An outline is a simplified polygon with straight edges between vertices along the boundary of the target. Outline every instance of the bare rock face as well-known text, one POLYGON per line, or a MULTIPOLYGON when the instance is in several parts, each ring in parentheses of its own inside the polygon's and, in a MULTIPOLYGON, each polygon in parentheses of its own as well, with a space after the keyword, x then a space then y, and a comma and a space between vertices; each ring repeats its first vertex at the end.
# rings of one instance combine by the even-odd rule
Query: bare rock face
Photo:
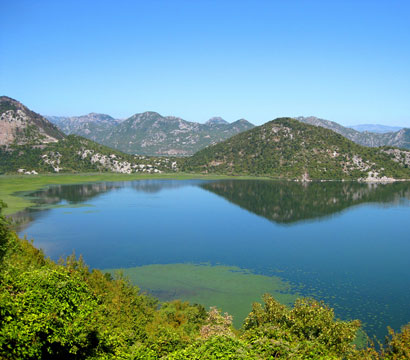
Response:
POLYGON ((65 136, 58 128, 40 115, 30 110, 19 102, 3 95, 0 99, 0 146, 5 145, 43 144, 55 142, 64 138, 65 136))

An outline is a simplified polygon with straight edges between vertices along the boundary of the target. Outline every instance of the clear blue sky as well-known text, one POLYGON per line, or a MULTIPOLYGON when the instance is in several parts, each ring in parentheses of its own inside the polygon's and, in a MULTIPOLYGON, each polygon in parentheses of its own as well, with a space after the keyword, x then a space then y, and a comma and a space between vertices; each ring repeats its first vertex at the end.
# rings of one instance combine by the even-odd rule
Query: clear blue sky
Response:
POLYGON ((29 0, 3 0, 1 4, 0 35, 0 94, 16 98, 37 112, 48 115, 77 115, 93 112, 107 113, 115 117, 128 117, 135 113, 151 110, 167 115, 179 116, 187 120, 203 122, 212 116, 221 116, 230 122, 243 117, 258 125, 279 116, 313 115, 346 124, 371 123, 410 126, 410 1, 385 0, 317 1, 312 0, 254 1, 193 0, 181 1, 29 0))

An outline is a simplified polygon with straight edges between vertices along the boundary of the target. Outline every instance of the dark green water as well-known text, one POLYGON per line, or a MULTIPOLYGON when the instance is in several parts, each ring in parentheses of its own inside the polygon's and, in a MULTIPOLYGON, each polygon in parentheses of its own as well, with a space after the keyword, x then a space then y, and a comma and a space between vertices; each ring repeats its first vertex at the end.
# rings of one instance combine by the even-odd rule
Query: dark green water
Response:
POLYGON ((279 276, 293 284, 296 290, 303 294, 321 299, 335 308, 337 316, 346 319, 358 318, 362 320, 368 333, 384 337, 388 324, 397 330, 410 320, 410 184, 313 183, 309 184, 262 181, 192 181, 151 180, 130 182, 56 186, 32 194, 41 205, 40 209, 27 211, 17 216, 17 220, 26 223, 20 234, 26 234, 53 259, 68 255, 75 251, 77 255, 82 254, 89 265, 96 268, 114 268, 153 264, 184 263, 206 263, 238 266, 262 274, 279 276))

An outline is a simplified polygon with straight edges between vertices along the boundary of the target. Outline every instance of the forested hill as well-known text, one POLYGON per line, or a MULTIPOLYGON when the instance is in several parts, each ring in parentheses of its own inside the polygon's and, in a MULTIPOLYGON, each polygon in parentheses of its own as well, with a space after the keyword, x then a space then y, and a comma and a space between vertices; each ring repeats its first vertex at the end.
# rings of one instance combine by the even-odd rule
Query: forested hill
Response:
POLYGON ((105 172, 128 173, 149 173, 172 172, 177 170, 177 162, 170 158, 160 157, 162 158, 129 155, 96 143, 90 140, 74 135, 70 135, 57 142, 40 145, 42 146, 22 145, 12 145, 0 147, 0 174, 8 174, 17 173, 26 174, 51 173, 105 172))
POLYGON ((336 179, 355 180, 361 179, 365 180, 410 179, 410 151, 390 147, 372 148, 361 146, 330 130, 320 127, 305 124, 290 118, 279 118, 263 125, 237 135, 223 142, 203 149, 187 160, 184 165, 184 170, 195 172, 246 175, 268 176, 278 178, 309 180, 321 179, 328 180, 336 179))

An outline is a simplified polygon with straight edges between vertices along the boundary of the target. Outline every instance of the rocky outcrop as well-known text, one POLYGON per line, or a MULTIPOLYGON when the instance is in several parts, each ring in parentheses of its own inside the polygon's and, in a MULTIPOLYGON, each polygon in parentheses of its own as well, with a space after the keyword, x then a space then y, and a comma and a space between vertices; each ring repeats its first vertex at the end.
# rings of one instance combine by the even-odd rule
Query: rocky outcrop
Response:
POLYGON ((30 110, 19 102, 3 95, 0 99, 0 146, 13 144, 17 145, 32 144, 45 144, 57 141, 64 138, 64 134, 54 125, 40 115, 30 110))

